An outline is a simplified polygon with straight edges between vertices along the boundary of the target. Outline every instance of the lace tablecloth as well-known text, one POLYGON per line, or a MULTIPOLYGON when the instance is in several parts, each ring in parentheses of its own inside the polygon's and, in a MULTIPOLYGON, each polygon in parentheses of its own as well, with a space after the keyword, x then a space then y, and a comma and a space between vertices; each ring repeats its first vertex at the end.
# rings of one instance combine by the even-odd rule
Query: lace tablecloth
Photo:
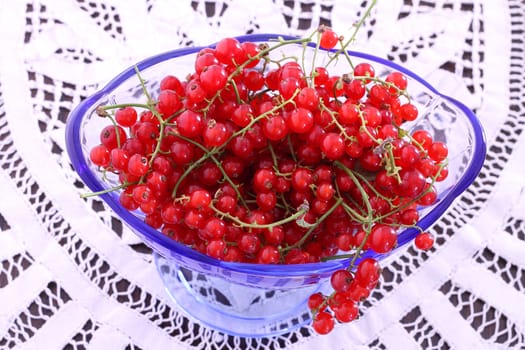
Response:
POLYGON ((369 0, 257 0, 253 1, 95 0, 0 0, 0 348, 30 349, 462 349, 525 349, 525 134, 525 2, 521 0, 380 0, 362 29, 354 49, 386 57, 417 72, 444 93, 458 98, 477 113, 487 133, 488 153, 484 167, 474 183, 431 230, 437 237, 436 247, 426 254, 406 246, 385 265, 381 286, 363 306, 363 317, 349 325, 339 325, 329 336, 317 336, 308 328, 273 338, 250 339, 226 336, 186 318, 167 296, 152 263, 150 252, 98 198, 82 199, 78 195, 87 191, 72 169, 64 147, 64 126, 71 109, 112 77, 135 62, 156 53, 189 45, 209 44, 224 36, 261 32, 301 35, 324 23, 344 34, 368 5, 369 0))

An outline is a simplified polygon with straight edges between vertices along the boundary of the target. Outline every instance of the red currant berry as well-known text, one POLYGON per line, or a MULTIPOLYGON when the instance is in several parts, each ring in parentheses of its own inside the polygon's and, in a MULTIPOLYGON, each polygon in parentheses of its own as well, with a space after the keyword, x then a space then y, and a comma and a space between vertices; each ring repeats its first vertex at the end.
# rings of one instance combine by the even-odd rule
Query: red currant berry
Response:
POLYGON ((407 87, 407 80, 406 76, 402 73, 397 71, 391 73, 386 77, 385 81, 393 85, 393 86, 389 87, 388 91, 392 94, 399 94, 398 90, 404 91, 407 87))
POLYGON ((149 168, 148 159, 145 157, 139 154, 135 154, 129 158, 128 165, 128 171, 131 175, 138 176, 142 176, 146 174, 148 172, 149 168))
POLYGON ((385 225, 378 224, 373 227, 369 238, 370 248, 376 252, 381 254, 390 252, 397 244, 397 235, 395 231, 392 227, 385 225))
MULTIPOLYGON (((372 78, 375 77, 375 70, 371 64, 364 62, 365 63, 360 63, 354 67, 354 76, 357 77, 368 77, 372 78)), ((364 81, 366 82, 370 82, 370 78, 364 81)))
POLYGON ((349 271, 345 270, 337 270, 332 274, 331 279, 331 285, 333 289, 337 292, 345 292, 349 290, 350 285, 353 280, 353 276, 349 271))
POLYGON ((224 88, 226 85, 228 77, 226 70, 222 65, 217 64, 205 67, 200 74, 199 77, 201 85, 208 93, 213 94, 224 88))
POLYGON ((359 313, 358 307, 356 302, 352 301, 346 301, 337 306, 337 307, 334 312, 334 316, 339 322, 346 323, 350 322, 357 318, 357 317, 359 313))
POLYGON ((341 158, 345 154, 346 148, 342 136, 337 133, 332 132, 325 134, 321 142, 320 147, 321 151, 325 154, 328 159, 333 160, 337 160, 341 158))
POLYGON ((118 109, 115 113, 115 119, 118 124, 124 127, 131 127, 137 120, 138 116, 136 110, 132 107, 123 107, 125 108, 118 109))
POLYGON ((295 133, 301 134, 309 132, 312 128, 314 124, 314 118, 312 113, 308 109, 302 108, 298 108, 293 110, 288 120, 288 126, 291 131, 295 133))
POLYGON ((266 245, 259 250, 257 258, 258 263, 265 264, 278 264, 280 261, 280 254, 278 249, 274 246, 270 245, 266 245))
POLYGON ((196 190, 191 193, 189 197, 189 202, 187 203, 187 207, 197 209, 206 208, 210 205, 211 201, 211 196, 209 192, 209 191, 203 189, 201 190, 196 190))
POLYGON ((182 108, 182 103, 177 93, 173 90, 162 90, 158 97, 157 110, 165 119, 173 115, 182 108))
POLYGON ((370 258, 366 258, 361 260, 357 267, 356 272, 354 277, 357 283, 365 287, 377 282, 380 277, 380 268, 379 264, 376 259, 370 258))
POLYGON ((336 46, 339 41, 339 37, 335 32, 328 28, 326 28, 321 34, 319 45, 322 48, 327 50, 332 49, 336 46))
POLYGON ((104 127, 100 134, 100 142, 110 150, 120 146, 126 141, 127 135, 123 128, 119 126, 111 125, 104 127))
POLYGON ((309 309, 316 312, 320 312, 325 310, 327 306, 327 302, 326 298, 322 293, 318 292, 313 294, 308 298, 308 300, 307 304, 309 309))
POLYGON ((419 249, 423 250, 427 250, 431 249, 434 243, 434 239, 433 235, 428 232, 422 232, 415 237, 415 246, 419 249))
POLYGON ((193 138, 199 135, 204 128, 204 124, 201 115, 195 112, 188 110, 186 110, 178 116, 176 121, 177 125, 177 129, 181 135, 189 138, 193 138))
POLYGON ((90 159, 94 164, 98 166, 105 167, 109 165, 110 163, 110 152, 106 146, 104 145, 97 145, 92 148, 90 152, 90 159))
POLYGON ((437 162, 441 162, 447 158, 448 154, 448 148, 446 144, 438 141, 431 144, 428 150, 429 157, 432 159, 437 162))
POLYGON ((219 239, 214 239, 210 241, 209 241, 206 247, 206 254, 211 257, 221 260, 224 259, 226 251, 226 244, 223 240, 219 239))
POLYGON ((323 311, 316 314, 313 320, 312 325, 313 328, 317 333, 322 335, 330 333, 333 329, 335 324, 333 316, 330 313, 323 311))

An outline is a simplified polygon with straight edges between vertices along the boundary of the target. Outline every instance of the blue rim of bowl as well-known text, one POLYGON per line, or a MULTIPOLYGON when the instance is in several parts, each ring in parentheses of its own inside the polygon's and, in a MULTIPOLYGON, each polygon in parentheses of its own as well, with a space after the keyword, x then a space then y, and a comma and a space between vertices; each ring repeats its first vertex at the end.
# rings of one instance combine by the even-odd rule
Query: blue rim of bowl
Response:
MULTIPOLYGON (((141 232, 155 243, 175 253, 205 264, 238 272, 264 276, 299 276, 314 272, 320 274, 348 266, 349 259, 337 259, 324 262, 292 265, 272 265, 224 262, 207 256, 171 239, 149 226, 122 207, 116 198, 110 194, 103 194, 99 196, 110 206, 113 211, 127 222, 135 230, 141 232)), ((458 196, 472 183, 479 173, 484 162, 486 153, 486 145, 484 132, 478 119, 474 113, 462 103, 451 97, 441 94, 429 83, 411 71, 393 62, 370 54, 348 50, 351 56, 382 64, 405 74, 423 85, 436 95, 450 102, 460 109, 468 119, 474 132, 473 157, 464 174, 445 197, 429 212, 418 222, 418 226, 425 230, 442 215, 454 200, 458 196)), ((104 87, 81 102, 71 113, 67 121, 65 134, 67 151, 74 168, 87 186, 94 192, 100 191, 105 189, 94 174, 83 156, 82 147, 80 143, 80 129, 83 118, 96 102, 116 88, 123 82, 136 74, 134 65, 125 70, 114 78, 104 87)), ((197 52, 205 47, 214 47, 215 43, 207 46, 176 49, 152 56, 137 63, 136 66, 140 71, 167 60, 197 52)), ((297 37, 274 34, 253 34, 235 37, 241 42, 247 41, 266 42, 281 38, 289 41, 297 37)), ((413 228, 402 230, 398 237, 398 248, 413 240, 419 231, 413 228)), ((390 254, 379 254, 368 251, 362 257, 374 257, 380 259, 390 254)), ((316 45, 310 42, 309 46, 316 45)))

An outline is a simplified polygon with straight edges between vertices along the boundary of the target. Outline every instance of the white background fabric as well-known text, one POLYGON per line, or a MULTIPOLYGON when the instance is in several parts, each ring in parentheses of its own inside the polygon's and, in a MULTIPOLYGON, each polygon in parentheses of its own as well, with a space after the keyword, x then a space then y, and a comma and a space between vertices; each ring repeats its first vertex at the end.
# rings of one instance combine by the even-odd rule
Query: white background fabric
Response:
POLYGON ((456 97, 475 111, 486 130, 488 153, 481 175, 432 229, 438 240, 434 249, 426 254, 407 246, 385 262, 381 286, 362 308, 363 315, 355 323, 337 326, 329 336, 317 336, 308 328, 269 339, 249 339, 225 336, 187 319, 168 299, 147 250, 97 198, 80 199, 79 194, 87 191, 71 168, 64 146, 64 125, 70 110, 112 77, 135 62, 156 53, 189 45, 209 44, 224 36, 268 32, 299 35, 310 32, 320 24, 327 24, 344 34, 368 4, 367 0, 241 0, 207 1, 142 0, 0 0, 0 348, 30 349, 430 349, 525 349, 525 135, 525 2, 520 0, 379 0, 353 48, 388 58, 404 65, 423 76, 444 93, 456 97))

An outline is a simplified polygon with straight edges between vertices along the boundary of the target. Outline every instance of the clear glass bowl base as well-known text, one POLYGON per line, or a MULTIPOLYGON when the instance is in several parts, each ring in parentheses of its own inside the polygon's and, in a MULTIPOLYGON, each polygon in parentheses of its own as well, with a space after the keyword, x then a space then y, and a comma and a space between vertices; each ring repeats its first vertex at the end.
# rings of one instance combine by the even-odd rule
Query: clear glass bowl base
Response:
POLYGON ((193 271, 178 265, 177 263, 154 252, 154 260, 160 276, 170 297, 189 317, 204 325, 224 333, 231 335, 247 337, 261 337, 282 334, 311 323, 311 315, 307 307, 307 301, 310 295, 322 289, 323 284, 316 284, 293 289, 268 289, 232 283, 222 278, 193 271))

